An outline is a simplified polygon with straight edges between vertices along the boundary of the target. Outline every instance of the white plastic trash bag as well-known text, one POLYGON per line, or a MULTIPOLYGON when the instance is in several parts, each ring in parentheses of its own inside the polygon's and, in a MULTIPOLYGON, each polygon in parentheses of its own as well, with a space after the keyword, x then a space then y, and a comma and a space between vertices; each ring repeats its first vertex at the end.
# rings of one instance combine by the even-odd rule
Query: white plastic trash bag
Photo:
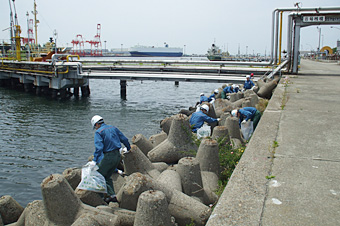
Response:
POLYGON ((92 191, 100 193, 107 193, 107 188, 105 178, 97 171, 98 167, 96 166, 93 168, 89 166, 84 166, 82 169, 81 181, 79 184, 77 188, 79 189, 92 191))
POLYGON ((253 132, 253 121, 249 120, 247 122, 243 123, 241 123, 241 130, 243 137, 245 140, 249 140, 253 132))
POLYGON ((211 131, 211 127, 206 124, 203 124, 203 126, 197 130, 197 137, 198 139, 210 136, 211 131))

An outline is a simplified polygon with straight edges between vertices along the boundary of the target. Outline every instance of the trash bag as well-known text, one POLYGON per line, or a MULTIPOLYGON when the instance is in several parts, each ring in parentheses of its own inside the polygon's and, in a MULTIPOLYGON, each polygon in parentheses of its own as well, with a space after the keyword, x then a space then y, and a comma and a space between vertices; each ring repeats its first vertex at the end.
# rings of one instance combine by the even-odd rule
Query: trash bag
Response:
POLYGON ((210 136, 211 131, 211 127, 206 124, 203 124, 203 126, 197 130, 197 137, 198 139, 210 136))
POLYGON ((101 193, 107 193, 107 189, 106 182, 104 176, 97 171, 98 167, 92 168, 89 166, 85 166, 82 168, 81 181, 77 187, 79 189, 83 190, 87 190, 96 192, 101 193))
POLYGON ((243 137, 245 140, 249 140, 253 132, 253 121, 249 120, 245 123, 241 123, 241 130, 243 137))

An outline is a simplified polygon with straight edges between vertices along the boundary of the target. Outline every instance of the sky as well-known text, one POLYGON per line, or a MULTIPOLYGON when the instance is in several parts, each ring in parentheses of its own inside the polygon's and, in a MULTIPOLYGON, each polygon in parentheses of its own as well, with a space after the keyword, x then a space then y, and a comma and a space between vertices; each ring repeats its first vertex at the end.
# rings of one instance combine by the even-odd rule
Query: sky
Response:
MULTIPOLYGON (((93 40, 97 32, 97 24, 101 25, 100 37, 102 48, 113 49, 128 48, 136 45, 155 46, 163 46, 165 42, 171 47, 180 47, 184 49, 185 54, 205 54, 213 42, 223 50, 228 51, 232 54, 237 54, 239 48, 241 54, 261 53, 269 55, 271 46, 272 12, 277 8, 293 8, 297 1, 285 0, 177 0, 94 0, 36 0, 39 20, 38 29, 38 43, 45 44, 56 30, 57 34, 57 46, 73 46, 71 42, 75 39, 77 34, 81 34, 85 40, 93 40)), ((30 19, 33 19, 33 8, 34 0, 14 0, 19 24, 22 30, 22 36, 27 37, 27 11, 30 15, 30 19)), ((316 50, 319 42, 319 30, 314 26, 301 29, 301 50, 316 50)), ((1 4, 0 11, 0 41, 9 41, 9 30, 4 30, 10 26, 10 15, 9 0, 0 0, 1 4)), ((339 29, 331 28, 328 24, 321 26, 320 46, 336 47, 336 42, 340 37, 340 25, 333 25, 339 29)), ((340 6, 340 0, 300 0, 300 7, 313 7, 340 6)), ((285 40, 286 20, 288 14, 284 14, 283 27, 283 50, 286 46, 285 40)), ((85 48, 90 48, 90 44, 85 44, 85 48)))

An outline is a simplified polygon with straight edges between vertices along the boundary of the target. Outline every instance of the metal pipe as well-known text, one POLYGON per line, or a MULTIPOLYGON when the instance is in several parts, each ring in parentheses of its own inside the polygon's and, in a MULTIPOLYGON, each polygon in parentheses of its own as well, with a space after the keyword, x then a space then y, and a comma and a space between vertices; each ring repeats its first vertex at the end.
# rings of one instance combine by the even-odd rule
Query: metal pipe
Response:
POLYGON ((278 52, 277 54, 278 48, 278 42, 279 26, 279 11, 277 11, 276 14, 276 22, 275 37, 275 43, 274 56, 274 60, 273 64, 275 65, 277 64, 277 60, 278 52))
POLYGON ((282 38, 282 16, 283 12, 281 10, 280 15, 280 32, 279 36, 280 34, 279 41, 279 60, 278 64, 281 64, 281 52, 282 38))
POLYGON ((288 16, 288 20, 287 35, 287 58, 289 61, 289 63, 287 67, 287 69, 289 72, 291 67, 292 45, 292 34, 293 14, 291 14, 288 16))
POLYGON ((272 28, 271 43, 271 59, 269 63, 271 65, 273 61, 274 57, 273 55, 274 43, 274 38, 275 22, 275 14, 277 10, 278 9, 275 9, 272 14, 272 28))
MULTIPOLYGON (((278 30, 278 27, 275 28, 275 13, 276 13, 280 11, 285 12, 300 11, 298 12, 305 11, 313 11, 317 12, 324 11, 339 11, 340 9, 340 7, 312 7, 308 8, 298 8, 300 9, 294 8, 278 8, 273 10, 272 17, 272 30, 271 49, 271 59, 269 63, 270 64, 272 64, 275 59, 274 58, 273 53, 274 55, 274 38, 275 30, 276 30, 278 30)), ((277 39, 275 40, 276 42, 277 40, 277 39)))

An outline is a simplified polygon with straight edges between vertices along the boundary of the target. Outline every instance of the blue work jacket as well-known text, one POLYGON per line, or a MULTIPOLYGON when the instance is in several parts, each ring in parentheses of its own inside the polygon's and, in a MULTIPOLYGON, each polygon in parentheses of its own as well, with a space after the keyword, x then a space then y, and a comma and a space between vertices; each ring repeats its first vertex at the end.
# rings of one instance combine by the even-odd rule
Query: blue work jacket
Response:
POLYGON ((94 139, 95 149, 93 162, 94 161, 98 163, 102 158, 103 153, 109 152, 114 150, 118 150, 122 147, 121 144, 122 142, 129 151, 131 148, 128 140, 121 131, 117 128, 113 126, 103 123, 100 128, 98 128, 95 132, 94 139))
POLYGON ((256 85, 252 82, 254 81, 248 80, 250 81, 246 80, 244 84, 244 89, 250 89, 254 86, 256 85))
POLYGON ((209 102, 208 97, 207 97, 203 95, 204 96, 200 96, 200 104, 202 104, 202 102, 209 102))
POLYGON ((234 92, 231 88, 231 86, 227 86, 222 90, 226 93, 233 93, 234 92))
POLYGON ((193 113, 189 121, 191 126, 193 126, 192 130, 193 132, 197 132, 198 129, 201 128, 204 123, 205 122, 210 123, 219 121, 216 119, 212 118, 208 116, 200 110, 200 111, 193 113))
POLYGON ((213 100, 213 99, 217 99, 215 97, 215 93, 214 93, 211 95, 210 96, 208 99, 209 102, 213 100))
POLYGON ((256 112, 257 112, 257 109, 253 107, 245 107, 243 108, 238 110, 238 112, 240 113, 239 124, 240 128, 241 126, 241 122, 244 120, 248 121, 249 119, 252 120, 253 120, 254 117, 256 112))

